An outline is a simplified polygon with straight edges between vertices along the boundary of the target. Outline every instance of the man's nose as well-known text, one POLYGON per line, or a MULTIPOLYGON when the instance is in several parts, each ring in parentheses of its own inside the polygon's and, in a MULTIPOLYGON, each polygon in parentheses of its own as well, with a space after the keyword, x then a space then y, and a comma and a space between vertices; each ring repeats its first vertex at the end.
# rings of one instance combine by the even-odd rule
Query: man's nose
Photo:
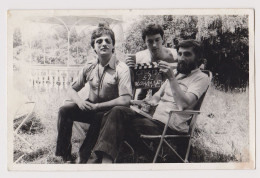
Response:
POLYGON ((182 55, 180 56, 179 54, 178 59, 178 61, 182 61, 186 58, 182 55))
POLYGON ((102 45, 107 45, 107 43, 104 39, 102 42, 102 45))

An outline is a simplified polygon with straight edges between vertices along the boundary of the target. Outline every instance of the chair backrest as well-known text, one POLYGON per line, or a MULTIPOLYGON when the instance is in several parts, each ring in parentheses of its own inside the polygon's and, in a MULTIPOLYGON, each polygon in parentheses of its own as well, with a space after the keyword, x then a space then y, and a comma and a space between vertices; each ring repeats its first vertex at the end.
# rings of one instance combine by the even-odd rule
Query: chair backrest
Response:
MULTIPOLYGON (((195 110, 199 111, 200 109, 206 94, 208 90, 209 86, 208 86, 206 90, 198 100, 193 109, 194 110, 195 110)), ((197 119, 197 115, 193 115, 193 116, 190 121, 191 122, 187 124, 189 124, 189 133, 192 135, 195 128, 195 124, 197 119)), ((212 78, 212 73, 208 70, 202 70, 202 72, 203 72, 209 76, 209 79, 211 82, 212 78)))

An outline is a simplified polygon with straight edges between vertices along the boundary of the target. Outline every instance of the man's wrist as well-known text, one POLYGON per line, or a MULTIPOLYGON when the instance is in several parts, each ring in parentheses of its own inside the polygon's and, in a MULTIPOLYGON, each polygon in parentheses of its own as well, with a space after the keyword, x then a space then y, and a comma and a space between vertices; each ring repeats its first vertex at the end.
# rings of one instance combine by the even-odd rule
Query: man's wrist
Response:
POLYGON ((96 109, 98 110, 100 108, 100 104, 98 103, 96 103, 96 109))

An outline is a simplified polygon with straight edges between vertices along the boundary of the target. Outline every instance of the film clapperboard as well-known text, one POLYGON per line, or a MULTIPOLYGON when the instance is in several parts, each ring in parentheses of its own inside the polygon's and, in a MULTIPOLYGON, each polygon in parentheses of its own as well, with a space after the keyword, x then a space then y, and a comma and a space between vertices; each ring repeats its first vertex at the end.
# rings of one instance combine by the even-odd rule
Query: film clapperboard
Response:
POLYGON ((159 71, 158 63, 154 62, 150 63, 146 63, 136 64, 133 71, 134 71, 134 82, 135 88, 149 89, 154 88, 160 88, 163 82, 163 77, 161 73, 159 71))

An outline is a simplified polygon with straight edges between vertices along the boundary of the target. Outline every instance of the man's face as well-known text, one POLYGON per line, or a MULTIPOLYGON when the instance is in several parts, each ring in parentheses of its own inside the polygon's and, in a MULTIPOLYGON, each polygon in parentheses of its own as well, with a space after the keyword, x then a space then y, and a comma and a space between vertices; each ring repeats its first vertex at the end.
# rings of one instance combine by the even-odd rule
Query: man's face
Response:
POLYGON ((192 47, 186 48, 184 48, 180 47, 178 51, 178 60, 177 71, 180 73, 184 74, 188 74, 193 70, 197 68, 196 57, 196 56, 194 52, 192 47))
POLYGON ((114 47, 112 41, 111 37, 108 35, 103 35, 100 37, 95 39, 94 48, 98 56, 101 56, 112 55, 112 51, 114 47))
POLYGON ((152 55, 157 56, 160 51, 162 50, 162 46, 163 40, 160 34, 155 34, 157 35, 147 35, 145 39, 145 42, 149 50, 152 54, 152 55))

